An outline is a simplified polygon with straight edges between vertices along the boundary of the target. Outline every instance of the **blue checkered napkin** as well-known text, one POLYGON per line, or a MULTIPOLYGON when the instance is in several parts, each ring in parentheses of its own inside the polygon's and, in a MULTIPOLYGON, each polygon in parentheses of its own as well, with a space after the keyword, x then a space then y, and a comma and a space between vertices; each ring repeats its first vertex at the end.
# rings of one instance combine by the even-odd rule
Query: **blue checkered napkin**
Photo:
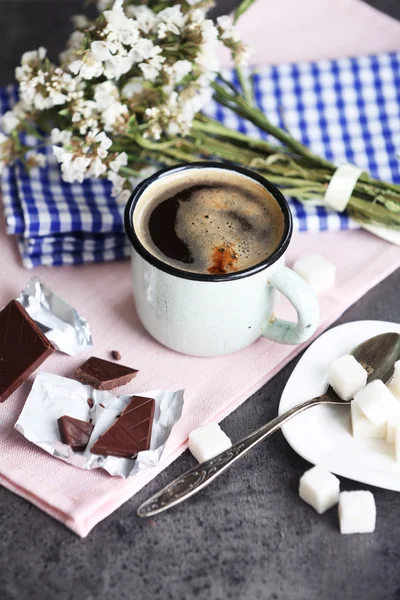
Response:
MULTIPOLYGON (((400 53, 389 53, 376 56, 265 67, 257 70, 254 77, 256 101, 272 122, 285 126, 292 134, 306 143, 315 151, 338 163, 349 161, 367 169, 373 176, 400 182, 399 164, 395 153, 400 149, 400 53)), ((101 180, 88 180, 81 184, 68 184, 62 181, 59 168, 50 150, 46 150, 49 158, 49 167, 28 173, 20 166, 3 169, 2 187, 4 209, 8 234, 19 234, 19 248, 25 266, 32 267, 41 264, 71 264, 94 261, 111 260, 127 256, 129 248, 123 233, 123 207, 117 205, 111 195, 109 182, 101 180)), ((357 226, 346 217, 320 207, 305 206, 290 198, 295 230, 317 231, 346 229, 357 226)), ((266 135, 227 109, 210 102, 206 113, 234 129, 266 139, 266 135)), ((0 112, 4 112, 17 100, 15 87, 0 89, 0 112)), ((235 74, 230 70, 223 75, 235 82, 235 74)))
POLYGON ((115 260, 130 257, 130 246, 129 241, 125 233, 101 234, 76 233, 41 237, 19 238, 18 245, 25 267, 30 268, 41 265, 52 266, 67 264, 81 264, 89 262, 101 262, 109 260, 115 260))

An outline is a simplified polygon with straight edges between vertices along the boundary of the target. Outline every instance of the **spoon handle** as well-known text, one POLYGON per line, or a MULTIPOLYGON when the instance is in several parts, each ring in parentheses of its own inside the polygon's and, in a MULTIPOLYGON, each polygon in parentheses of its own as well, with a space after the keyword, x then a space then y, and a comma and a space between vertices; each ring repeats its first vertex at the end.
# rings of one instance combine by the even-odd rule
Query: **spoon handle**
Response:
POLYGON ((324 402, 323 397, 318 397, 300 404, 280 415, 235 444, 229 449, 213 458, 194 467, 173 481, 141 505, 136 513, 141 517, 148 517, 164 511, 182 502, 208 485, 237 460, 243 456, 250 450, 282 427, 289 419, 310 408, 324 402))

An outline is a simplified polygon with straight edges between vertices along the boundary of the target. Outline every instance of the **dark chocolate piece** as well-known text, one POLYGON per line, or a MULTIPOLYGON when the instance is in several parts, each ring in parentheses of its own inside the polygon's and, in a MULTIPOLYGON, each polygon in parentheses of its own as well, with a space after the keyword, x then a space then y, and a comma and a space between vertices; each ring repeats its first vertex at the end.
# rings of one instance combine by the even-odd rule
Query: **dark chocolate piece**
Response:
POLYGON ((55 349, 36 324, 30 317, 22 305, 13 299, 0 313, 0 402, 4 402, 44 361, 55 349))
POLYGON ((99 406, 103 408, 105 408, 105 405, 103 403, 99 403, 99 406))
POLYGON ((70 446, 73 451, 83 451, 85 450, 94 427, 93 424, 64 415, 57 420, 57 421, 62 442, 70 446))
POLYGON ((119 351, 113 350, 111 353, 111 355, 113 359, 118 361, 121 360, 121 353, 119 351))
POLYGON ((94 402, 92 398, 88 398, 87 401, 88 404, 90 409, 92 409, 94 405, 94 402))
POLYGON ((76 370, 75 374, 75 378, 82 383, 89 385, 98 390, 110 390, 116 387, 127 384, 137 375, 137 370, 102 359, 95 357, 91 357, 76 370))
POLYGON ((109 456, 114 456, 124 458, 133 458, 141 451, 148 450, 150 446, 151 434, 155 407, 155 403, 154 399, 132 396, 131 402, 115 422, 95 443, 91 449, 91 453, 109 456))

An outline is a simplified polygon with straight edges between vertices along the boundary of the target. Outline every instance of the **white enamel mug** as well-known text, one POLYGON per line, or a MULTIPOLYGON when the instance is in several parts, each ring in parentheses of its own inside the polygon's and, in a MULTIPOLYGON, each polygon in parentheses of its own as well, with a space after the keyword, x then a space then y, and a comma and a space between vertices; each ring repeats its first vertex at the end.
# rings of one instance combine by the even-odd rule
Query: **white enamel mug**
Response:
POLYGON ((222 163, 203 162, 185 164, 163 170, 142 182, 135 190, 127 203, 125 211, 125 229, 132 245, 132 269, 133 289, 137 313, 145 329, 160 343, 177 352, 197 356, 214 356, 232 353, 248 346, 261 336, 273 341, 288 344, 300 344, 312 336, 319 322, 319 305, 316 297, 305 281, 290 269, 284 266, 284 254, 289 244, 292 232, 292 217, 286 200, 275 186, 258 174, 240 167, 222 163), (284 215, 284 234, 278 247, 265 261, 245 270, 223 274, 202 274, 181 270, 163 262, 148 251, 139 240, 137 219, 140 212, 140 203, 151 199, 151 186, 161 178, 172 178, 177 173, 190 169, 220 169, 233 171, 236 177, 255 180, 264 187, 274 196, 284 215), (291 303, 297 312, 297 322, 293 323, 274 317, 275 290, 280 291, 291 303))

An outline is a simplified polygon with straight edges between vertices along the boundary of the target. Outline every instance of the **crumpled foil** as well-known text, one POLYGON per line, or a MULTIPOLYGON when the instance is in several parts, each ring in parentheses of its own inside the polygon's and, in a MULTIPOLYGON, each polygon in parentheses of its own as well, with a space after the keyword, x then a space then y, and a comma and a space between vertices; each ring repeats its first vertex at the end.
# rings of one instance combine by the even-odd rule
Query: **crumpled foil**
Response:
POLYGON ((15 427, 25 438, 50 454, 76 467, 87 470, 102 468, 111 475, 125 478, 134 476, 140 471, 155 467, 159 462, 173 426, 180 418, 183 407, 183 390, 173 391, 157 390, 134 394, 138 396, 155 399, 155 410, 149 451, 139 452, 136 459, 129 459, 91 454, 90 449, 100 436, 114 423, 117 416, 121 414, 131 400, 132 394, 116 397, 106 391, 98 391, 88 385, 57 375, 41 372, 37 376, 15 427), (94 427, 85 452, 75 452, 68 446, 61 442, 57 421, 58 418, 65 415, 88 422, 91 417, 94 427), (91 409, 88 403, 89 397, 94 401, 91 409))
POLYGON ((25 288, 17 299, 24 307, 30 316, 40 328, 48 339, 52 342, 56 349, 71 356, 75 355, 93 345, 88 323, 76 310, 53 291, 37 277, 32 277, 25 288))

